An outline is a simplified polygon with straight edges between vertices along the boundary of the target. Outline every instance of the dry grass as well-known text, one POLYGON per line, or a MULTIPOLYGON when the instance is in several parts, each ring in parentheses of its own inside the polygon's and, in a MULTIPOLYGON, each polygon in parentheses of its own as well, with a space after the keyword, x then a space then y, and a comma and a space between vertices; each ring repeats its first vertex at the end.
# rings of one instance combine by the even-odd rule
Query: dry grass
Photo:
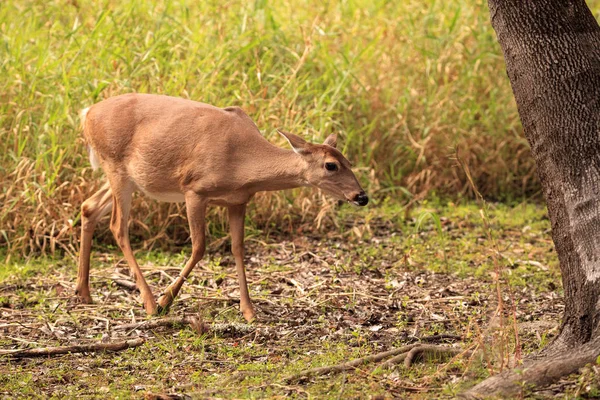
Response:
MULTIPOLYGON (((363 398, 369 395, 417 399, 454 398, 465 387, 514 364, 518 347, 511 324, 501 323, 487 329, 491 317, 518 324, 520 345, 527 354, 540 348, 554 335, 563 307, 557 258, 546 232, 550 225, 543 207, 490 205, 483 221, 476 206, 430 204, 406 220, 395 217, 403 211, 397 206, 342 214, 340 220, 361 231, 362 239, 350 229, 321 234, 309 232, 286 241, 280 237, 253 239, 247 242, 249 288, 257 309, 258 320, 244 328, 199 335, 186 324, 175 326, 157 318, 147 319, 119 251, 95 252, 91 272, 93 306, 72 301, 76 265, 68 259, 40 258, 26 264, 13 262, 0 272, 0 346, 5 350, 120 342, 140 337, 146 339, 144 346, 115 354, 90 353, 17 360, 0 354, 0 395, 20 396, 129 398, 146 392, 187 394, 195 398, 282 398, 286 397, 363 398), (460 353, 444 363, 418 363, 410 367, 364 363, 347 370, 322 376, 299 377, 308 370, 330 366, 419 342, 447 346, 460 353), (513 292, 494 290, 499 284, 513 292), (498 294, 504 306, 498 313, 498 294), (423 213, 439 217, 422 219, 423 213)), ((233 259, 228 248, 215 246, 191 274, 169 315, 180 320, 200 316, 204 322, 240 327, 239 294, 233 259)), ((176 278, 190 249, 180 253, 140 252, 137 257, 155 294, 176 278)), ((591 371, 583 381, 574 376, 559 385, 557 390, 566 396, 576 391, 591 398, 598 391, 597 372, 591 371)))
MULTIPOLYGON (((8 257, 76 251, 79 205, 103 179, 91 172, 79 133, 77 111, 108 96, 134 91, 169 94, 200 100, 220 106, 240 105, 251 115, 265 135, 276 142, 273 132, 278 126, 320 141, 331 132, 339 132, 344 153, 358 166, 358 174, 373 198, 405 201, 431 194, 457 196, 472 195, 465 175, 454 159, 459 156, 469 167, 477 187, 486 198, 514 199, 538 193, 535 171, 520 125, 499 49, 489 22, 485 0, 409 2, 362 1, 325 3, 311 0, 275 2, 149 2, 119 1, 11 0, 0 3, 0 241, 8 257)), ((289 231, 290 227, 317 219, 322 228, 334 223, 332 203, 309 191, 259 196, 252 211, 253 228, 289 231)), ((136 200, 133 233, 151 245, 166 235, 176 241, 187 237, 185 224, 172 224, 183 219, 179 206, 157 205, 141 198, 136 200)), ((220 210, 211 215, 211 228, 222 233, 224 222, 220 210)))

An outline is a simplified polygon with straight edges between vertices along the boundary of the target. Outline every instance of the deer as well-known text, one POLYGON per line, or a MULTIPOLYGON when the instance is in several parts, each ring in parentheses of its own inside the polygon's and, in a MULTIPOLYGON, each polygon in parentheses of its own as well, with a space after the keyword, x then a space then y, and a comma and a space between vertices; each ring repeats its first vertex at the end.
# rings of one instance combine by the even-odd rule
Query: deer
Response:
POLYGON ((247 321, 252 321, 256 314, 249 295, 244 264, 244 223, 247 204, 257 192, 282 190, 307 186, 315 187, 336 198, 360 206, 366 206, 369 199, 351 169, 351 164, 336 147, 336 134, 329 135, 322 144, 309 143, 298 135, 278 130, 291 146, 291 150, 273 145, 263 136, 251 118, 239 107, 220 108, 196 101, 162 95, 131 93, 108 98, 81 111, 81 121, 90 161, 94 169, 102 168, 107 181, 81 205, 81 229, 79 263, 75 293, 80 302, 91 303, 89 276, 92 237, 99 219, 111 211, 110 229, 123 254, 140 294, 146 314, 153 315, 167 312, 188 276, 205 254, 205 218, 207 205, 227 207, 231 244, 240 290, 240 311, 247 321), (128 234, 128 223, 134 191, 163 202, 185 202, 192 246, 191 255, 180 273, 156 300, 135 259, 128 234))

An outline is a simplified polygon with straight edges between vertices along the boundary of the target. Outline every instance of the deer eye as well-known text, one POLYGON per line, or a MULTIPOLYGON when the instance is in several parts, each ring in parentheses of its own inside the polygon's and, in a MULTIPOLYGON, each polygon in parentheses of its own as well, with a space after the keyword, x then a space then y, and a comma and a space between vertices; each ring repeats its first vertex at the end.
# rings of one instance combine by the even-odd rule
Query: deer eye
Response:
POLYGON ((325 162, 325 168, 329 171, 337 171, 338 169, 338 167, 336 163, 331 162, 327 162, 326 164, 325 162))

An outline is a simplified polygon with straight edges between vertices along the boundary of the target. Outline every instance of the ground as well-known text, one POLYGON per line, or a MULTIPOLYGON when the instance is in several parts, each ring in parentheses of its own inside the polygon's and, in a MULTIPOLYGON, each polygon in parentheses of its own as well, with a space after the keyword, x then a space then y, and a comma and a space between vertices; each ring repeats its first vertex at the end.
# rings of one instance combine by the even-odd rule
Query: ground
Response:
MULTIPOLYGON (((186 325, 151 329, 114 329, 121 324, 147 320, 136 294, 122 282, 130 280, 121 252, 113 247, 95 248, 91 273, 93 306, 73 302, 76 262, 72 257, 10 262, 0 272, 0 349, 14 349, 117 341, 139 337, 146 339, 144 345, 115 353, 89 353, 37 358, 13 359, 0 355, 0 395, 7 397, 127 398, 170 394, 182 398, 414 398, 452 398, 481 379, 517 363, 522 356, 543 347, 557 331, 563 306, 560 276, 545 208, 534 204, 455 204, 436 201, 409 208, 383 204, 364 210, 342 206, 338 212, 336 229, 306 230, 295 235, 262 235, 256 231, 248 232, 246 258, 251 293, 259 318, 248 327, 237 309, 239 292, 232 258, 226 240, 215 238, 171 309, 170 316, 191 316, 207 323, 224 323, 232 329, 201 334, 186 325), (339 374, 297 379, 286 379, 309 368, 332 365, 404 345, 418 342, 443 344, 466 350, 451 359, 383 369, 373 362, 339 374), (502 318, 494 317, 499 308, 502 318)), ((177 275, 190 249, 184 246, 176 252, 139 251, 136 255, 155 294, 177 275)), ((536 398, 592 398, 599 393, 597 366, 591 366, 579 375, 525 396, 536 398)))

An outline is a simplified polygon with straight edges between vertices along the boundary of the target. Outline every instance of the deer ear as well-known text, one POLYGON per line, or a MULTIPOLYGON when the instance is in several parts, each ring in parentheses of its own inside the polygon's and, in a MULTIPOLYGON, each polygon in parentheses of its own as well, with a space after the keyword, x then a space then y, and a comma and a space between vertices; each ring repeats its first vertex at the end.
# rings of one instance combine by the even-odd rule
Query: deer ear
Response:
POLYGON ((335 134, 330 134, 326 139, 323 144, 326 145, 336 148, 337 144, 337 135, 335 134))
POLYGON ((299 154, 305 153, 308 151, 310 144, 300 137, 294 134, 282 131, 277 128, 277 132, 283 136, 287 140, 294 151, 299 154))

